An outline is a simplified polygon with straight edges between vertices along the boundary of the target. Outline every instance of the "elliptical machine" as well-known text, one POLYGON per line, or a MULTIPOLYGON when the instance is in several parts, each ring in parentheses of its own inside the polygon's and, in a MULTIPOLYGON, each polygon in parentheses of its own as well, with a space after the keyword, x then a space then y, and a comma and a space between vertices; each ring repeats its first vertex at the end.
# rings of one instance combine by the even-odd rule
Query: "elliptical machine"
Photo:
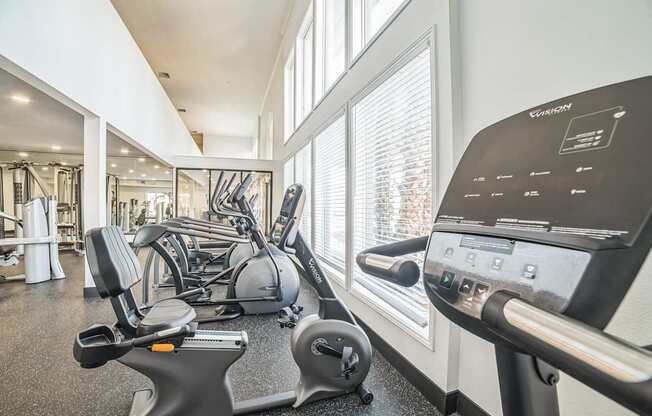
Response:
POLYGON ((243 332, 209 331, 196 329, 194 309, 177 299, 171 299, 155 304, 149 314, 142 319, 134 318, 132 287, 139 281, 139 267, 137 259, 117 227, 96 228, 87 233, 87 260, 101 297, 111 299, 119 324, 115 327, 96 325, 78 334, 73 351, 75 359, 85 368, 95 368, 115 359, 147 376, 154 384, 154 388, 135 392, 130 416, 164 415, 213 416, 243 415, 286 406, 298 407, 311 402, 354 392, 358 394, 365 405, 371 403, 374 395, 362 385, 371 365, 372 349, 368 338, 351 313, 337 296, 322 272, 316 259, 298 231, 298 217, 291 214, 304 204, 302 185, 293 185, 287 190, 274 234, 278 247, 295 252, 298 261, 308 272, 304 276, 319 294, 319 313, 299 320, 297 316, 286 315, 281 321, 283 327, 294 328, 291 338, 292 355, 301 373, 299 382, 293 391, 237 402, 233 400, 228 373, 229 367, 243 356, 248 343, 247 333, 243 332), (133 328, 133 332, 124 330, 122 322, 133 328))
MULTIPOLYGON (((220 213, 236 218, 236 228, 239 234, 249 237, 246 239, 202 231, 201 226, 182 228, 182 225, 172 222, 166 224, 142 226, 137 233, 133 243, 136 248, 150 247, 162 258, 172 274, 177 296, 195 287, 203 290, 198 295, 184 300, 194 306, 217 306, 216 316, 202 318, 202 322, 219 321, 234 319, 242 315, 277 313, 285 308, 289 308, 295 313, 301 312, 301 308, 295 305, 299 293, 300 285, 299 274, 294 264, 285 252, 267 241, 254 215, 248 200, 245 195, 254 178, 250 173, 232 192, 225 194, 224 202, 235 208, 220 207, 220 213), (240 245, 250 241, 257 247, 255 254, 242 260, 232 268, 228 268, 206 280, 199 278, 188 277, 187 259, 184 253, 184 242, 178 237, 183 235, 219 241, 230 241, 240 245), (210 286, 224 281, 228 287, 225 298, 214 300, 210 286), (166 241, 176 254, 176 259, 167 247, 161 242, 166 241)), ((298 204, 293 207, 300 215, 304 204, 298 204)), ((289 215, 298 215, 296 211, 291 211, 289 215)))

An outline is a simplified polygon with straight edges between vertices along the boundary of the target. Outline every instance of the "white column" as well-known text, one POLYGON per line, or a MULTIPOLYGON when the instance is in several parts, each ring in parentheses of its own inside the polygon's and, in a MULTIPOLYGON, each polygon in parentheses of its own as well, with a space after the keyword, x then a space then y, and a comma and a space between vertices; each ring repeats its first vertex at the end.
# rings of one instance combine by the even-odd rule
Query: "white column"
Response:
MULTIPOLYGON (((106 163, 107 157, 106 152, 107 148, 106 139, 106 121, 99 117, 84 116, 84 157, 83 180, 83 214, 84 232, 92 228, 106 225, 106 163)), ((95 286, 87 262, 85 262, 85 274, 84 297, 96 296, 95 286)))

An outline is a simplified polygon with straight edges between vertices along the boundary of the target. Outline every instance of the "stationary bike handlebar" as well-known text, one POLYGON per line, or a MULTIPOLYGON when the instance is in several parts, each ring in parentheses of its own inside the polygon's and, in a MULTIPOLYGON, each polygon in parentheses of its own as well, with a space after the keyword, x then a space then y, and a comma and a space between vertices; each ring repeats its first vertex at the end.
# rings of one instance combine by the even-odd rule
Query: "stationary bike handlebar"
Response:
POLYGON ((366 250, 360 253, 356 257, 356 262, 363 272, 383 280, 405 287, 410 287, 415 285, 419 281, 421 273, 419 267, 415 261, 400 256, 424 251, 427 245, 428 237, 421 237, 413 239, 389 244, 375 247, 366 250))

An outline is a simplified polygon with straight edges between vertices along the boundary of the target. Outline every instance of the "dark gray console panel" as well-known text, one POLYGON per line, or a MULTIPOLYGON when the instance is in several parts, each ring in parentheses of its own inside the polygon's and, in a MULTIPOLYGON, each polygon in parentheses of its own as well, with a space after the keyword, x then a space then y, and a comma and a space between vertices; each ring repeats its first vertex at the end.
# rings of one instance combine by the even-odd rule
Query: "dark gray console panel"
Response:
POLYGON ((578 286, 592 256, 585 251, 527 242, 468 234, 441 232, 434 232, 431 237, 428 251, 425 259, 424 280, 429 289, 434 291, 458 311, 480 319, 484 303, 493 292, 500 291, 511 292, 547 310, 563 313, 578 286))

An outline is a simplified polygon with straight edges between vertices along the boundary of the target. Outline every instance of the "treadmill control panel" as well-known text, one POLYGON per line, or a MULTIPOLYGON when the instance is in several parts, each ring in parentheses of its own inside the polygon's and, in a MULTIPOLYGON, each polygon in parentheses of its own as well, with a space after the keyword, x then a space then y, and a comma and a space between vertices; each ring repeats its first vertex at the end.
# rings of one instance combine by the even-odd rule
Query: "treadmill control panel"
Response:
POLYGON ((477 235, 445 232, 434 232, 431 237, 425 261, 424 274, 424 282, 427 293, 432 291, 461 312, 480 319, 483 306, 490 295, 497 291, 508 291, 539 306, 552 311, 563 313, 567 307, 592 257, 588 252, 572 249, 521 241, 477 235))

